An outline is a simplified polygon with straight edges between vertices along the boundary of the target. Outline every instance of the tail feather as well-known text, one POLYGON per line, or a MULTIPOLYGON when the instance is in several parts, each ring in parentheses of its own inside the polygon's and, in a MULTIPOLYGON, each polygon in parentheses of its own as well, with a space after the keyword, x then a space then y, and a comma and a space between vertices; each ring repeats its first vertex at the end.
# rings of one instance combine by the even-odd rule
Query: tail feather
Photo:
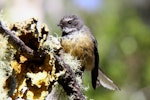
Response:
POLYGON ((108 89, 113 90, 120 90, 120 88, 110 79, 102 72, 103 71, 99 69, 98 73, 97 82, 97 87, 101 85, 102 86, 108 89))

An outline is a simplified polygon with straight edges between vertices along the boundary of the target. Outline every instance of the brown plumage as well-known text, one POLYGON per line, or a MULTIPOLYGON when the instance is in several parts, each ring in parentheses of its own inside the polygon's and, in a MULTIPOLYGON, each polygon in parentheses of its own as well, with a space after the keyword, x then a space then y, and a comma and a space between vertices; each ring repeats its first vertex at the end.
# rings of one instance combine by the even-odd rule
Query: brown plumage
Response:
POLYGON ((99 86, 101 85, 106 88, 113 90, 117 90, 119 89, 118 86, 113 83, 113 81, 108 78, 102 71, 99 67, 99 56, 97 48, 97 44, 96 40, 90 31, 84 24, 81 19, 74 15, 69 15, 71 16, 64 16, 61 20, 58 26, 60 26, 62 30, 62 37, 61 44, 63 48, 66 53, 71 53, 71 55, 77 57, 81 62, 83 69, 90 71, 91 71, 92 83, 92 85, 94 89, 99 86))

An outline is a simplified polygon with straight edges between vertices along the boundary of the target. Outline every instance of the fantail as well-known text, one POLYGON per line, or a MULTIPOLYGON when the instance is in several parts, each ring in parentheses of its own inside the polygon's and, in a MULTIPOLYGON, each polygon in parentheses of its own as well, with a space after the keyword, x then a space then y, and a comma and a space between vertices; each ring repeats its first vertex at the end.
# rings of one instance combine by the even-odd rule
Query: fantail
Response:
POLYGON ((60 21, 59 25, 62 30, 62 37, 61 44, 63 48, 66 53, 71 53, 71 55, 76 57, 81 61, 81 65, 83 68, 83 69, 91 71, 92 83, 92 85, 94 89, 99 86, 101 85, 106 88, 112 90, 119 90, 119 88, 115 83, 114 85, 113 81, 106 76, 99 67, 99 56, 97 46, 97 42, 93 35, 89 29, 86 25, 84 25, 83 21, 75 15, 71 15, 67 16, 64 16, 60 21))

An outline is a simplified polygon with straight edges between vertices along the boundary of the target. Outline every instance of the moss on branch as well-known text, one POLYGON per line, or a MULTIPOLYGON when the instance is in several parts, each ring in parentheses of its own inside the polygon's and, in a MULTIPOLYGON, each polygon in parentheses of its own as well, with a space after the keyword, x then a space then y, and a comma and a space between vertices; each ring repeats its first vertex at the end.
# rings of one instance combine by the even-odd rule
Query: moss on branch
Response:
MULTIPOLYGON (((15 54, 11 54, 15 57, 14 58, 11 62, 11 66, 14 71, 13 71, 11 76, 5 80, 5 88, 10 89, 9 86, 12 82, 16 82, 15 83, 14 85, 10 86, 16 89, 14 91, 13 89, 9 95, 12 99, 20 98, 25 99, 45 99, 47 95, 51 93, 51 92, 55 87, 55 83, 59 83, 63 88, 69 98, 77 100, 85 100, 85 96, 83 95, 80 82, 78 84, 78 81, 75 73, 78 72, 82 73, 78 68, 74 70, 71 66, 73 65, 70 64, 65 62, 65 54, 59 42, 59 39, 50 35, 48 30, 46 26, 44 25, 40 27, 40 29, 37 28, 37 24, 38 20, 34 18, 32 18, 28 20, 23 22, 15 23, 10 25, 9 28, 5 26, 0 21, 0 34, 1 34, 5 37, 6 35, 9 44, 11 44, 13 48, 11 49, 15 49, 17 51, 15 54)), ((73 66, 79 66, 79 63, 77 63, 73 66)), ((77 75, 80 77, 81 81, 82 80, 82 76, 77 75)), ((76 62, 75 58, 72 61, 76 62)), ((47 98, 48 99, 51 97, 47 98)))

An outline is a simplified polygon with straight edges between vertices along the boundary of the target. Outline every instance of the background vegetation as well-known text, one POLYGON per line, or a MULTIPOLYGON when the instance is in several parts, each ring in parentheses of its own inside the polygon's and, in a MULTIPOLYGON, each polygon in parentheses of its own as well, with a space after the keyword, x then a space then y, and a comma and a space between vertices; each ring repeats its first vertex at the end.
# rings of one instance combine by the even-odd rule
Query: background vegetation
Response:
POLYGON ((69 14, 75 14, 81 17, 89 28, 90 28, 96 38, 98 42, 98 50, 99 48, 101 66, 105 73, 113 79, 120 87, 122 91, 110 91, 103 88, 102 87, 95 90, 92 89, 90 80, 90 72, 86 72, 85 75, 84 82, 85 86, 90 88, 84 93, 87 95, 88 99, 100 100, 149 100, 150 98, 150 54, 150 1, 148 0, 1 0, 0 2, 1 18, 10 22, 25 20, 32 17, 37 17, 41 23, 46 23, 49 27, 52 33, 56 36, 55 32, 60 35, 60 30, 57 26, 61 17, 64 15, 69 14))

